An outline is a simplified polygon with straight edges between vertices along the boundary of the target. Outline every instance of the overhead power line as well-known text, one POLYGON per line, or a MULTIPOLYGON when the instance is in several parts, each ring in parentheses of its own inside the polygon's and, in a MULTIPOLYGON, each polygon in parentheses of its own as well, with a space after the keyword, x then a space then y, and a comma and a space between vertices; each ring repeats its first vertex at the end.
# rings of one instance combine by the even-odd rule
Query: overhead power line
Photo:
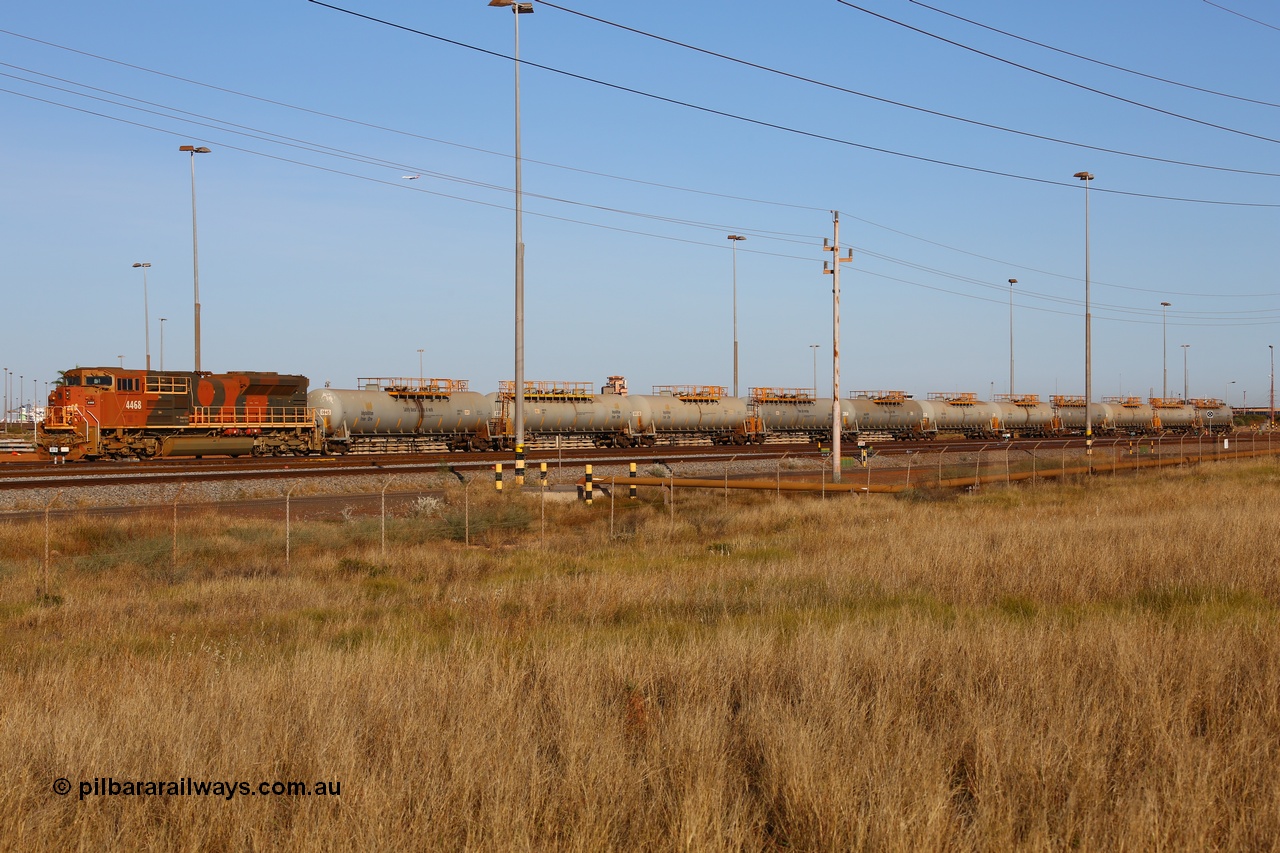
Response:
POLYGON ((797 81, 892 106, 978 127, 1075 148, 1142 160, 1192 168, 1268 177, 1280 177, 1277 173, 1198 163, 1132 152, 1063 139, 947 113, 874 95, 728 55, 693 45, 561 6, 547 0, 539 0, 539 5, 552 8, 608 26, 698 53, 797 81))
POLYGON ((1225 98, 1268 107, 1280 108, 1280 104, 1219 91, 1176 81, 1163 77, 1139 71, 1076 53, 1009 32, 939 8, 917 0, 908 0, 912 3, 940 14, 1001 35, 1057 53, 1114 70, 1177 87, 1225 98))
POLYGON ((964 44, 859 6, 847 0, 835 0, 840 4, 878 19, 1018 69, 1114 100, 1170 117, 1202 126, 1241 136, 1271 143, 1280 144, 1278 139, 1218 124, 1161 108, 1063 78, 964 44))
POLYGON ((1249 21, 1274 30, 1280 31, 1280 27, 1248 16, 1222 5, 1215 3, 1210 0, 1203 0, 1209 5, 1237 16, 1249 21))
MULTIPOLYGON (((661 102, 762 127, 821 141, 825 141, 858 149, 971 172, 1044 185, 1078 189, 1075 184, 981 167, 874 146, 741 115, 656 94, 523 59, 521 65, 661 102)), ((307 0, 313 4, 374 23, 509 61, 515 60, 512 56, 347 9, 317 0, 307 0)), ((1238 207, 1272 208, 1280 207, 1277 203, 1246 202, 1178 197, 1109 188, 1093 187, 1092 191, 1127 197, 1198 204, 1238 207)))

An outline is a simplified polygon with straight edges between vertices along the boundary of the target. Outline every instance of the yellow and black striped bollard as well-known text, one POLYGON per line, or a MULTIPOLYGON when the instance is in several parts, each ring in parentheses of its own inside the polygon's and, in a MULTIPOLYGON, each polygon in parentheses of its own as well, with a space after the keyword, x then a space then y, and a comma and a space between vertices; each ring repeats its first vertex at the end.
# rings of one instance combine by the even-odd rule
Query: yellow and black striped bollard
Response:
MULTIPOLYGON (((637 476, 637 465, 633 461, 629 466, 629 477, 634 481, 637 476)), ((629 485, 629 499, 634 500, 637 496, 637 488, 634 482, 629 485)))
POLYGON ((495 490, 501 492, 503 488, 503 484, 502 463, 496 463, 494 467, 494 474, 495 490))
POLYGON ((525 460, 525 449, 523 444, 516 444, 515 472, 515 485, 521 488, 524 484, 525 460))
POLYGON ((592 505, 593 499, 593 479, 592 466, 589 464, 585 466, 585 502, 588 506, 592 505))

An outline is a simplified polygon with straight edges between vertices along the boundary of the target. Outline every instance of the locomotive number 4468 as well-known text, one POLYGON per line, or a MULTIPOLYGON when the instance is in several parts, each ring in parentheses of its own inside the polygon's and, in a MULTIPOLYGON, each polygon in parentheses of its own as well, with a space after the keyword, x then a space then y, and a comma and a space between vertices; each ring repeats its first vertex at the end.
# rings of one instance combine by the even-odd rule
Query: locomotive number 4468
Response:
POLYGON ((125 409, 136 410, 140 410, 143 408, 141 400, 129 400, 125 402, 125 409))

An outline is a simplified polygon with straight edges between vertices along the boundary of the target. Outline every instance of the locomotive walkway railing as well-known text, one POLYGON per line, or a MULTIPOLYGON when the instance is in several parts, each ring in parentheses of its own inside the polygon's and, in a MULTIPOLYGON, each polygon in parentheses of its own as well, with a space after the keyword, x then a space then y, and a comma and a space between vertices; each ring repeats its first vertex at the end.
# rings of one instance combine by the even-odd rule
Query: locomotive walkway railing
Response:
POLYGON ((214 426, 244 428, 284 427, 309 427, 315 423, 315 410, 310 407, 197 407, 192 410, 189 422, 191 426, 214 426))

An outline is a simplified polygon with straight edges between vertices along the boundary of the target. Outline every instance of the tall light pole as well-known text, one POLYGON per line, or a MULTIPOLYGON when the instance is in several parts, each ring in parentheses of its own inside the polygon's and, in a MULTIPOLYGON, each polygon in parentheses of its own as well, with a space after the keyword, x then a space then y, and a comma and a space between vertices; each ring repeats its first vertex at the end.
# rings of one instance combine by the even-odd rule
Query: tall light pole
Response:
POLYGON ((841 452, 842 414, 839 396, 840 310, 840 289, 839 276, 841 265, 852 261, 852 248, 846 257, 840 257, 839 234, 839 211, 833 211, 833 237, 830 243, 824 238, 824 250, 832 253, 832 260, 824 263, 824 274, 831 274, 833 278, 833 374, 832 389, 833 407, 832 438, 832 482, 840 482, 842 470, 841 452))
POLYGON ((1275 373, 1274 368, 1274 345, 1268 345, 1270 353, 1270 388, 1269 411, 1269 425, 1274 428, 1275 418, 1275 412, 1274 377, 1275 373))
POLYGON ((1162 398, 1167 398, 1167 309, 1172 303, 1163 300, 1160 304, 1162 308, 1162 348, 1163 370, 1163 379, 1162 398))
POLYGON ((732 312, 733 334, 733 394, 736 398, 739 393, 739 386, 738 357, 739 349, 737 329, 736 294, 736 247, 738 242, 746 239, 746 237, 730 233, 727 238, 731 243, 733 261, 732 262, 732 312))
POLYGON ((164 324, 168 318, 161 317, 159 318, 160 330, 160 352, 159 367, 160 371, 164 371, 164 324))
POLYGON ((192 196, 193 248, 194 313, 194 372, 201 373, 201 309, 198 278, 198 242, 195 169, 194 165, 195 155, 211 153, 211 149, 201 146, 182 145, 178 150, 190 153, 190 165, 192 196))
POLYGON ((1183 398, 1185 404, 1189 399, 1187 361, 1187 351, 1191 345, 1182 343, 1181 347, 1184 351, 1184 394, 1183 398))
POLYGON ((124 355, 118 355, 118 358, 120 363, 120 367, 123 368, 123 365, 124 355))
POLYGON ((813 359, 813 380, 814 398, 816 401, 818 392, 817 377, 817 352, 821 345, 818 344, 809 345, 812 351, 813 359))
POLYGON ((420 390, 424 382, 423 377, 424 372, 423 369, 423 358, 424 348, 418 348, 417 352, 419 356, 419 374, 420 390))
POLYGON ((1010 341, 1010 366, 1009 393, 1011 397, 1014 393, 1014 328, 1013 297, 1014 285, 1018 284, 1018 280, 1012 278, 1008 280, 1010 286, 1009 297, 1009 319, 1010 341))
POLYGON ((1089 224, 1089 186, 1095 175, 1086 171, 1074 173, 1074 177, 1084 181, 1085 189, 1085 419, 1087 464, 1091 465, 1092 449, 1091 388, 1091 325, 1090 294, 1090 247, 1089 224))
POLYGON ((132 264, 133 268, 141 268, 143 273, 144 291, 144 313, 146 368, 148 372, 151 370, 151 364, 149 342, 149 316, 147 280, 147 269, 151 268, 151 263, 147 262, 139 262, 132 264))
POLYGON ((533 3, 514 0, 490 0, 489 6, 513 8, 514 32, 515 147, 515 347, 514 382, 515 386, 514 417, 515 442, 518 448, 524 444, 524 245, 522 237, 522 168, 520 122, 520 94, 519 15, 534 12, 533 3))
POLYGON ((1233 384, 1237 384, 1237 380, 1230 380, 1224 384, 1224 393, 1223 404, 1229 407, 1229 386, 1233 384))

